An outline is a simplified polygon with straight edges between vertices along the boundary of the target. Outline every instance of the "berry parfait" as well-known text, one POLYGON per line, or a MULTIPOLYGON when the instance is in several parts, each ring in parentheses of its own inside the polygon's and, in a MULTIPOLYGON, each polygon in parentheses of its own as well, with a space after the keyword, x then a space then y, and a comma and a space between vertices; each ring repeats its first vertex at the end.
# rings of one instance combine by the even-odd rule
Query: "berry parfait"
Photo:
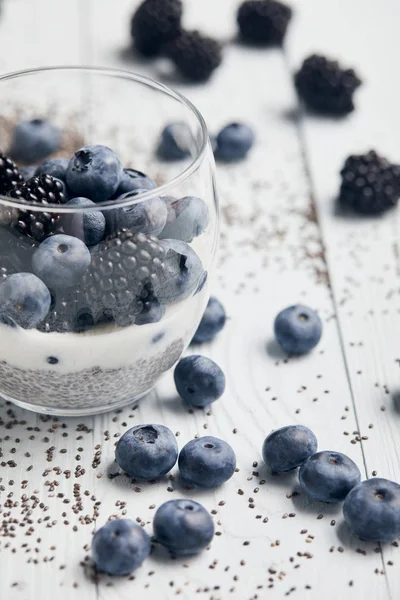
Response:
POLYGON ((213 156, 204 120, 195 107, 181 95, 149 79, 119 70, 67 67, 32 70, 1 77, 2 97, 0 171, 0 396, 20 406, 39 412, 71 416, 103 412, 138 400, 152 388, 160 376, 177 362, 196 330, 209 298, 208 283, 218 241, 218 207, 215 189, 213 156), (167 142, 173 151, 174 160, 166 160, 159 147, 167 142))

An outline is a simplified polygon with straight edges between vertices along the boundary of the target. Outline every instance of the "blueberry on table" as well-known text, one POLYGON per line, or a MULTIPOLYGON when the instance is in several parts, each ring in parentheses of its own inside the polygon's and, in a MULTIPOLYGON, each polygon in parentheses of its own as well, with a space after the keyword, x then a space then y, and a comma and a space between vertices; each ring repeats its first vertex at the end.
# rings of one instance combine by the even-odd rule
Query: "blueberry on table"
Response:
POLYGON ((379 478, 373 478, 360 483, 351 490, 347 496, 343 505, 343 512, 345 520, 354 534, 364 540, 390 543, 400 536, 400 485, 387 479, 379 478))
POLYGON ((169 201, 167 205, 168 214, 164 228, 160 234, 160 238, 169 239, 177 239, 189 243, 196 237, 203 233, 207 226, 209 221, 209 214, 207 206, 202 199, 195 197, 188 196, 181 199, 169 201))
POLYGON ((309 496, 315 500, 330 503, 337 503, 343 501, 352 488, 360 482, 361 475, 358 467, 350 458, 340 452, 323 451, 314 454, 305 461, 300 468, 299 473, 299 479, 301 487, 307 492, 309 496))
MULTIPOLYGON (((61 219, 63 231, 68 235, 73 236, 81 240, 88 246, 94 246, 102 241, 105 233, 106 221, 104 214, 98 210, 69 213, 63 214, 61 219)), ((70 200, 66 203, 66 206, 89 207, 95 207, 96 203, 86 198, 78 197, 70 200)))
POLYGON ((216 138, 216 148, 214 152, 216 160, 227 161, 235 161, 244 159, 254 144, 254 135, 253 131, 248 125, 241 123, 232 123, 223 128, 218 134, 216 138))
POLYGON ((211 341, 224 327, 226 320, 226 315, 224 307, 218 299, 214 297, 210 297, 206 308, 198 328, 192 340, 192 343, 199 344, 211 341))
POLYGON ((89 266, 91 261, 91 255, 86 245, 79 239, 72 236, 62 234, 58 234, 48 238, 41 243, 39 247, 34 253, 32 259, 32 266, 34 273, 52 289, 62 289, 70 287, 77 283, 81 278, 89 266))
POLYGON ((213 488, 221 485, 232 477, 236 467, 236 456, 231 446, 226 442, 218 438, 210 436, 205 436, 190 441, 184 446, 179 455, 179 459, 178 463, 181 476, 187 483, 206 488, 213 488))
POLYGON ((115 195, 117 198, 124 194, 136 189, 145 190, 150 190, 158 187, 155 181, 145 174, 141 172, 134 169, 125 168, 119 185, 115 195))
POLYGON ((185 299, 197 290, 204 277, 204 269, 200 259, 191 246, 179 240, 168 239, 160 240, 160 244, 165 251, 164 262, 164 268, 154 286, 154 293, 161 303, 166 304, 170 304, 185 299))
POLYGON ((61 134, 59 128, 54 125, 48 120, 36 118, 38 119, 26 120, 22 121, 15 126, 12 137, 10 153, 16 159, 26 163, 32 163, 43 159, 60 148, 61 142, 61 134))
POLYGON ((270 468, 272 472, 285 472, 294 469, 302 464, 313 454, 317 451, 317 439, 313 432, 307 427, 300 425, 293 425, 280 428, 272 432, 265 440, 263 444, 262 451, 263 460, 270 468))
POLYGON ((283 350, 290 354, 305 354, 312 350, 320 341, 322 334, 322 323, 317 313, 305 306, 299 305, 295 305, 287 308, 280 312, 277 316, 274 323, 274 331, 276 340, 283 350))
POLYGON ((69 163, 69 159, 54 159, 44 162, 37 167, 34 174, 37 176, 44 174, 47 174, 53 177, 65 182, 66 173, 69 163))
POLYGON ((131 477, 137 479, 154 480, 161 477, 170 471, 175 464, 178 456, 178 449, 175 437, 171 430, 162 425, 147 424, 143 425, 138 425, 125 432, 119 440, 115 452, 115 456, 117 464, 131 477))
MULTIPOLYGON (((167 208, 165 202, 160 197, 156 196, 147 200, 139 201, 129 206, 104 211, 107 223, 107 231, 114 234, 122 229, 128 229, 134 233, 143 233, 149 235, 158 235, 163 229, 165 225, 167 217, 167 208)), ((133 199, 140 194, 148 192, 148 190, 138 188, 130 191, 117 198, 116 202, 132 198, 133 199)))
POLYGON ((184 499, 177 499, 168 501, 161 505, 156 512, 153 523, 155 539, 161 544, 169 550, 172 555, 179 556, 193 555, 199 553, 209 545, 213 538, 214 534, 214 526, 212 518, 208 511, 199 503, 192 500, 184 499))
POLYGON ((168 125, 164 128, 161 134, 161 138, 157 152, 159 157, 168 161, 172 161, 181 160, 190 157, 193 144, 193 140, 191 131, 188 125, 184 122, 176 122, 168 125))
POLYGON ((68 186, 76 196, 86 197, 96 202, 101 202, 111 198, 116 191, 123 176, 123 168, 119 159, 115 152, 106 146, 99 145, 84 147, 75 152, 68 165, 66 176, 66 181, 68 186))
POLYGON ((206 357, 198 355, 191 355, 180 360, 175 368, 174 375, 175 384, 178 392, 181 397, 187 404, 198 407, 204 407, 215 401, 222 396, 225 389, 225 375, 219 366, 213 361, 206 357))
POLYGON ((149 555, 151 548, 151 543, 150 538, 143 528, 129 519, 117 519, 111 521, 96 531, 92 541, 92 554, 97 570, 112 575, 122 576, 127 575, 138 568, 149 555))
POLYGON ((264 46, 281 45, 285 36, 288 25, 292 15, 292 9, 287 5, 276 0, 246 0, 240 6, 237 15, 237 21, 239 28, 240 36, 243 42, 254 45, 264 46))
POLYGON ((37 277, 30 273, 16 273, 9 276, 0 283, 0 321, 12 325, 16 324, 26 329, 33 328, 44 319, 50 309, 51 301, 50 292, 44 283, 37 277))

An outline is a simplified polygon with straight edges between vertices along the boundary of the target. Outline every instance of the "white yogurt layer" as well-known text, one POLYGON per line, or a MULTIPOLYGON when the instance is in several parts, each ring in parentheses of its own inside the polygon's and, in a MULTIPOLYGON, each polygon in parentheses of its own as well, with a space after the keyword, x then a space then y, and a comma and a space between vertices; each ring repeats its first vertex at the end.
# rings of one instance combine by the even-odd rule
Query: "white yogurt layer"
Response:
POLYGON ((193 297, 168 307, 164 316, 160 322, 139 326, 134 325, 122 328, 111 325, 94 328, 83 333, 44 333, 35 329, 27 330, 0 324, 0 361, 5 361, 10 365, 23 369, 51 370, 56 368, 58 373, 69 373, 95 367, 106 369, 117 369, 131 365, 143 358, 149 359, 153 355, 159 355, 168 348, 172 342, 181 339, 186 343, 191 339, 202 316, 208 299, 207 286, 204 286, 203 290, 193 297), (54 366, 48 362, 48 357, 54 357, 59 361, 54 366))

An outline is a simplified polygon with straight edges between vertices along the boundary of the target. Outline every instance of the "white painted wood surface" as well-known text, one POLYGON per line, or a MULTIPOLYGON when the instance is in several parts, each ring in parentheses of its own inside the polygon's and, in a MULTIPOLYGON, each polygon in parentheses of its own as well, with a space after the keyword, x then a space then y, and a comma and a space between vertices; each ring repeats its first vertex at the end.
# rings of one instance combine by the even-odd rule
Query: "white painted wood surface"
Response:
POLYGON ((333 199, 338 188, 338 171, 347 154, 372 147, 400 162, 398 94, 400 75, 393 63, 399 48, 397 29, 400 6, 395 0, 336 0, 293 0, 295 13, 284 50, 250 50, 233 44, 235 0, 186 0, 186 22, 228 41, 223 64, 207 86, 188 86, 169 78, 164 63, 139 63, 126 51, 130 15, 136 3, 128 0, 4 0, 0 23, 0 68, 2 72, 40 65, 77 63, 123 67, 162 79, 184 92, 198 105, 212 130, 235 118, 254 124, 258 142, 248 161, 238 166, 219 166, 217 171, 222 213, 222 235, 219 265, 212 291, 225 303, 230 319, 216 342, 202 349, 225 369, 228 383, 226 394, 209 412, 187 412, 176 397, 170 373, 139 407, 88 419, 45 419, 0 403, 0 537, 0 593, 5 600, 98 599, 104 600, 194 598, 251 600, 271 597, 332 598, 372 597, 382 599, 399 597, 398 547, 363 543, 353 538, 344 524, 340 508, 310 502, 298 489, 295 474, 271 478, 260 462, 261 441, 275 427, 300 422, 314 429, 321 449, 342 450, 356 461, 365 477, 377 475, 400 481, 398 334, 400 327, 399 299, 398 216, 395 212, 376 220, 346 220, 335 215, 333 199), (93 530, 115 514, 137 518, 151 534, 152 506, 187 493, 213 511, 218 534, 209 549, 196 559, 172 561, 157 552, 135 574, 135 580, 100 578, 95 584, 80 563, 87 555, 93 530), (161 422, 178 432, 180 446, 197 434, 214 434, 227 440, 236 450, 239 471, 225 486, 213 492, 185 492, 176 480, 135 487, 125 477, 107 478, 116 471, 113 461, 115 437, 134 423, 161 422), (291 73, 310 51, 326 52, 359 69, 365 83, 357 94, 357 110, 343 122, 312 118, 298 113, 291 73), (289 361, 271 344, 272 320, 279 309, 298 300, 318 309, 324 321, 324 336, 318 348, 308 357, 289 361))

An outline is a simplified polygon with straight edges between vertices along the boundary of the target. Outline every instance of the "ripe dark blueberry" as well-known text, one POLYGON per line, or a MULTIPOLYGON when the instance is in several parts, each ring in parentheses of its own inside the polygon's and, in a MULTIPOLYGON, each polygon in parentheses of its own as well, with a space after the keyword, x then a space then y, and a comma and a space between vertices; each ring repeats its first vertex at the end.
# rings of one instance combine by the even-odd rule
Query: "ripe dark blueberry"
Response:
POLYGON ((179 35, 181 28, 182 6, 181 0, 144 0, 133 15, 131 23, 131 33, 133 40, 134 48, 141 54, 148 57, 158 55, 164 43, 179 35))
POLYGON ((178 240, 161 240, 160 243, 165 252, 164 262, 165 267, 158 278, 154 283, 153 288, 155 295, 161 303, 170 304, 185 299, 196 291, 204 276, 204 270, 200 259, 192 247, 185 243, 178 240))
POLYGON ((38 323, 44 319, 50 308, 51 299, 49 290, 43 282, 37 277, 30 273, 15 273, 0 282, 0 320, 7 323, 13 323, 27 329, 35 327, 38 323))
POLYGON ((148 425, 138 425, 125 432, 119 440, 115 452, 115 456, 117 464, 131 477, 137 479, 154 480, 160 478, 171 470, 175 464, 178 456, 178 448, 175 436, 168 428, 162 425, 146 424, 148 425))
POLYGON ((166 239, 177 239, 189 243, 196 237, 203 233, 207 226, 209 221, 209 212, 207 206, 203 200, 196 197, 188 196, 178 200, 171 199, 167 201, 167 215, 165 225, 159 237, 166 239))
POLYGON ((188 404, 193 406, 202 407, 206 406, 220 398, 225 390, 225 376, 222 370, 214 361, 203 356, 195 355, 191 355, 180 360, 175 368, 174 375, 175 384, 178 392, 182 399, 188 404))
POLYGON ((210 297, 209 301, 206 308, 198 328, 192 340, 192 343, 199 344, 211 341, 224 327, 226 320, 226 314, 223 306, 218 299, 214 297, 210 297))
POLYGON ((181 476, 187 482, 201 487, 208 488, 218 487, 231 478, 236 468, 236 456, 231 446, 221 439, 210 436, 205 436, 190 441, 184 446, 179 455, 179 459, 178 463, 181 476))
MULTIPOLYGON (((62 215, 61 220, 62 230, 68 235, 78 238, 88 246, 94 246, 102 241, 105 233, 106 221, 104 214, 98 210, 92 210, 94 211, 67 213, 62 215)), ((97 206, 94 202, 86 198, 79 197, 69 200, 65 206, 93 207, 97 206)))
POLYGON ((69 159, 53 159, 48 161, 44 162, 36 168, 35 172, 35 176, 39 176, 43 174, 48 174, 55 178, 65 182, 66 173, 69 163, 69 159))
POLYGON ((374 150, 362 155, 352 155, 347 158, 341 171, 341 184, 339 198, 339 202, 342 206, 360 214, 371 215, 377 215, 395 206, 400 196, 400 166, 392 164, 384 158, 379 156, 374 150))
POLYGON ((280 312, 277 316, 274 323, 274 329, 276 340, 285 352, 292 354, 304 354, 309 352, 319 343, 322 333, 322 324, 320 319, 316 312, 307 307, 300 305, 295 305, 287 308, 280 312))
POLYGON ((208 80, 215 69, 220 66, 222 59, 222 51, 220 43, 214 39, 203 35, 197 31, 184 31, 181 35, 165 45, 165 54, 171 59, 182 76, 191 81, 196 82, 202 82, 208 80))
POLYGON ((11 159, 1 152, 0 153, 0 194, 5 195, 18 184, 22 182, 23 179, 17 166, 11 159))
POLYGON ((34 119, 22 121, 16 125, 13 135, 10 152, 12 156, 16 159, 26 163, 32 163, 43 159, 60 148, 61 140, 60 129, 47 120, 43 119, 34 119))
POLYGON ((194 142, 191 130, 185 122, 175 122, 169 124, 163 129, 157 151, 158 156, 163 160, 172 161, 181 160, 190 157, 194 142))
POLYGON ((35 274, 50 288, 56 290, 68 288, 78 283, 89 266, 91 261, 91 255, 86 245, 82 241, 75 237, 63 234, 58 234, 48 238, 42 242, 33 255, 32 262, 32 267, 35 274))
POLYGON ((70 160, 66 175, 66 181, 68 186, 76 196, 86 197, 96 202, 101 202, 111 198, 116 191, 123 176, 123 169, 120 160, 113 150, 105 146, 99 145, 87 146, 75 152, 74 156, 70 160))
POLYGON ((246 43, 258 45, 278 45, 282 44, 289 23, 292 15, 292 9, 287 5, 275 0, 247 0, 240 5, 237 15, 237 21, 241 39, 246 43))
POLYGON ((116 198, 133 190, 139 189, 144 190, 150 190, 156 188, 157 186, 156 182, 148 176, 141 172, 134 169, 127 168, 123 170, 123 174, 118 188, 115 194, 116 198))
POLYGON ((352 488, 360 482, 361 474, 356 464, 347 456, 338 452, 325 451, 312 454, 301 466, 299 472, 299 479, 301 487, 307 492, 309 496, 315 500, 330 503, 337 503, 343 501, 352 488))
MULTIPOLYGON (((167 208, 164 201, 160 197, 156 196, 147 200, 137 202, 129 206, 105 211, 105 215, 107 223, 107 230, 109 234, 115 233, 123 229, 128 229, 134 233, 142 233, 156 236, 163 230, 167 217, 167 208)), ((126 193, 119 197, 117 200, 133 199, 138 195, 148 192, 148 190, 139 188, 126 193)))
POLYGON ((381 478, 373 478, 357 484, 348 494, 343 505, 343 512, 345 520, 354 534, 364 540, 386 543, 392 542, 400 536, 400 487, 397 483, 381 478))
POLYGON ((171 500, 161 505, 157 510, 155 515, 153 524, 155 537, 157 541, 168 549, 172 555, 178 556, 193 555, 199 553, 209 545, 214 535, 214 525, 211 516, 205 508, 200 504, 192 500, 184 499, 178 499, 176 500, 171 500))
POLYGON ((216 141, 215 157, 218 160, 230 162, 244 159, 254 144, 254 135, 253 131, 248 125, 240 123, 232 123, 222 129, 217 136, 216 141))
POLYGON ((299 425, 283 427, 274 431, 266 438, 263 444, 262 453, 264 461, 270 468, 272 472, 283 472, 291 470, 299 466, 313 454, 317 451, 317 439, 313 432, 305 426, 299 425))
POLYGON ((351 112, 354 108, 353 99, 353 95, 356 89, 361 85, 361 81, 358 77, 353 69, 342 69, 337 61, 329 60, 323 56, 316 55, 312 55, 305 60, 301 68, 295 75, 295 83, 298 94, 308 108, 320 113, 341 116, 351 112))
POLYGON ((150 538, 143 528, 129 519, 118 519, 110 521, 95 532, 92 543, 92 554, 97 570, 112 575, 127 575, 139 567, 148 556, 150 554, 151 546, 150 538))

